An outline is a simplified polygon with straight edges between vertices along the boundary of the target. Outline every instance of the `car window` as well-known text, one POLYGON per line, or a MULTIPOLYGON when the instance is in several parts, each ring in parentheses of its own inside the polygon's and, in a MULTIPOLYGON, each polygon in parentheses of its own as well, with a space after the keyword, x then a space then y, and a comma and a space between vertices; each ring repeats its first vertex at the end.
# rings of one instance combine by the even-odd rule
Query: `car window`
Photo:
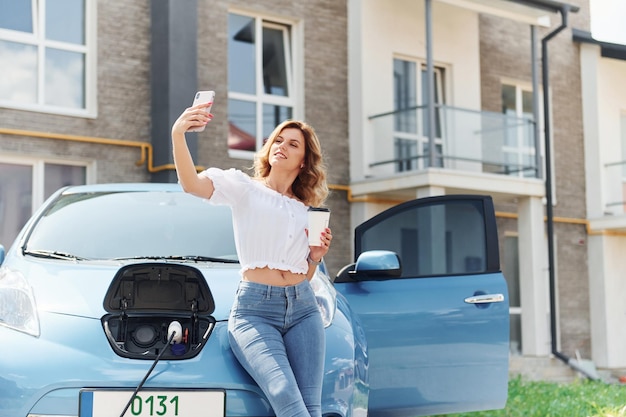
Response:
POLYGON ((214 206, 199 198, 180 192, 152 192, 81 193, 62 195, 39 218, 25 244, 27 251, 53 251, 90 259, 103 259, 148 256, 201 256, 237 260, 230 209, 222 206, 214 206))
POLYGON ((356 229, 356 255, 369 250, 392 250, 400 256, 402 269, 402 277, 413 277, 487 272, 490 266, 487 241, 490 231, 486 230, 485 213, 482 199, 435 204, 399 206, 394 212, 373 218, 356 229))

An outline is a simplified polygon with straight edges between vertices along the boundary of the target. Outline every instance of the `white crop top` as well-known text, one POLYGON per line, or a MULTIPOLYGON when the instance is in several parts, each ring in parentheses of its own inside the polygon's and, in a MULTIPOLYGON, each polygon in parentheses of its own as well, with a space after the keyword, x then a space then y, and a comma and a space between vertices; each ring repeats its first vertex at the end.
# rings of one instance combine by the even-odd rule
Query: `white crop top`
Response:
POLYGON ((273 190, 239 170, 233 169, 224 170, 217 168, 209 168, 200 174, 212 180, 215 189, 209 201, 213 204, 230 206, 233 214, 233 223, 235 243, 242 269, 242 273, 249 269, 264 267, 306 274, 308 270, 307 256, 310 250, 305 230, 307 226, 307 206, 295 199, 287 197, 273 190))

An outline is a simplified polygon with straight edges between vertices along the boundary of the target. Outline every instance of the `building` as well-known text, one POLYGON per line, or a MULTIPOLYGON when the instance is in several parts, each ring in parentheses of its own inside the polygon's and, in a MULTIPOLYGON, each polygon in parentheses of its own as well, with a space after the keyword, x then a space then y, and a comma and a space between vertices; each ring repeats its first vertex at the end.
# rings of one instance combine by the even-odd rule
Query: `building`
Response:
POLYGON ((626 360, 624 356, 626 337, 621 320, 626 312, 623 301, 626 290, 626 262, 622 255, 626 249, 626 94, 626 46, 597 41, 588 33, 574 30, 573 38, 580 48, 580 60, 583 112, 586 197, 589 289, 590 309, 591 347, 594 359, 600 367, 624 367, 626 360))
POLYGON ((622 253, 626 245, 625 189, 626 107, 624 60, 624 46, 597 42, 589 32, 589 0, 515 0, 324 0, 302 1, 266 0, 255 2, 216 0, 73 1, 71 9, 57 10, 59 2, 7 2, 0 14, 0 241, 7 245, 34 209, 56 188, 65 184, 123 181, 175 181, 169 136, 170 127, 198 90, 215 89, 214 120, 203 133, 191 135, 189 141, 199 169, 210 166, 246 168, 272 127, 285 117, 304 118, 315 127, 324 147, 330 169, 333 250, 327 261, 332 272, 352 261, 352 228, 390 205, 417 197, 456 193, 490 194, 497 204, 503 268, 509 282, 511 309, 511 350, 514 355, 569 358, 579 354, 606 368, 626 368, 626 331, 620 322, 626 312, 620 301, 626 291, 622 253))

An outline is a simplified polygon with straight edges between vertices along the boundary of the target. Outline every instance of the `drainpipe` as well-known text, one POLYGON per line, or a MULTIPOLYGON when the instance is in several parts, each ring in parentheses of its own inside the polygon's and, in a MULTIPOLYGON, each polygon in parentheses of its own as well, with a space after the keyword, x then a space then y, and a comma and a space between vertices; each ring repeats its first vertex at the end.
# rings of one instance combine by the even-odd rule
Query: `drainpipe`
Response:
POLYGON ((429 153, 429 167, 431 168, 435 167, 436 156, 435 137, 435 115, 434 72, 432 38, 432 0, 425 0, 425 7, 426 33, 426 47, 427 69, 426 67, 427 80, 426 84, 427 100, 428 133, 429 153))
POLYGON ((597 379, 597 377, 578 365, 578 361, 572 359, 557 350, 556 290, 554 264, 554 237, 553 214, 552 183, 551 150, 550 138, 551 134, 549 90, 548 57, 548 42, 560 32, 567 27, 569 7, 564 5, 561 9, 562 21, 561 25, 542 39, 542 71, 545 131, 545 137, 544 135, 546 156, 545 171, 546 201, 548 252, 549 286, 550 290, 550 312, 551 334, 551 350, 553 355, 577 371, 581 373, 590 379, 597 379))

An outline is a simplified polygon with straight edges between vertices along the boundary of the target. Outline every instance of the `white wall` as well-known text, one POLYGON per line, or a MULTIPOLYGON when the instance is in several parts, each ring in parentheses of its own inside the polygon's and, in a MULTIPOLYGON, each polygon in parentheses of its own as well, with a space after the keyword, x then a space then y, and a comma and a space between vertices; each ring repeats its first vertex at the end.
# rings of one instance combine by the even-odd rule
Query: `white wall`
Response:
POLYGON ((603 212, 603 192, 599 184, 605 183, 601 168, 602 164, 600 153, 599 138, 599 111, 598 107, 599 97, 598 85, 597 81, 598 77, 600 52, 598 46, 583 43, 580 47, 581 71, 581 83, 583 115, 584 149, 585 161, 586 209, 588 218, 594 218, 601 217, 603 212))
POLYGON ((605 269, 605 286, 607 294, 605 306, 608 332, 606 341, 607 355, 607 366, 614 368, 626 368, 626 304, 624 303, 626 292, 626 279, 624 279, 624 271, 626 271, 626 259, 624 255, 626 252, 626 237, 607 236, 603 237, 606 241, 604 259, 607 265, 605 269))
MULTIPOLYGON (((599 60, 598 67, 598 96, 599 134, 598 139, 600 146, 600 157, 603 163, 619 162, 622 158, 621 141, 621 114, 626 111, 626 61, 604 58, 599 60)), ((603 187, 605 192, 603 202, 607 203, 624 200, 621 176, 622 166, 613 166, 611 167, 603 167, 605 180, 603 187)), ((623 204, 604 209, 610 211, 614 214, 624 214, 623 204)))

